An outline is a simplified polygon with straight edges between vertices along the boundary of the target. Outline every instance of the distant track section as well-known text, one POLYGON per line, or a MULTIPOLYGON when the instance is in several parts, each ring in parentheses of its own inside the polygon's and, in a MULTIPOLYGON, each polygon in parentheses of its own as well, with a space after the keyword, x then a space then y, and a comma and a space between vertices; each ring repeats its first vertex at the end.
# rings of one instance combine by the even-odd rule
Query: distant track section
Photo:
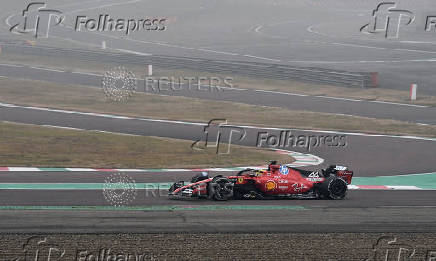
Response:
POLYGON ((179 69, 201 71, 217 73, 230 73, 247 76, 283 80, 296 80, 306 82, 326 84, 349 87, 372 88, 377 87, 378 83, 378 73, 374 72, 352 72, 311 67, 295 67, 289 65, 236 61, 213 60, 198 58, 179 57, 156 55, 142 55, 130 53, 118 53, 105 51, 76 49, 71 49, 15 44, 8 42, 0 43, 3 53, 12 53, 47 56, 70 57, 85 61, 111 62, 141 65, 152 64, 158 67, 166 69, 179 69))

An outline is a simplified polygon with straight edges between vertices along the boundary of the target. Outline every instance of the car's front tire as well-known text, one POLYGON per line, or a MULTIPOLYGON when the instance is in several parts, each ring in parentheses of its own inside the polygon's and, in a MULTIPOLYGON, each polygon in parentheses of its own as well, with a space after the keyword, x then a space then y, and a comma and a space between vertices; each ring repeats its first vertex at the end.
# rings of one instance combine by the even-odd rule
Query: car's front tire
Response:
POLYGON ((219 201, 225 201, 232 198, 233 196, 233 188, 234 184, 228 179, 224 177, 218 176, 212 179, 208 186, 209 186, 209 197, 214 200, 219 201))

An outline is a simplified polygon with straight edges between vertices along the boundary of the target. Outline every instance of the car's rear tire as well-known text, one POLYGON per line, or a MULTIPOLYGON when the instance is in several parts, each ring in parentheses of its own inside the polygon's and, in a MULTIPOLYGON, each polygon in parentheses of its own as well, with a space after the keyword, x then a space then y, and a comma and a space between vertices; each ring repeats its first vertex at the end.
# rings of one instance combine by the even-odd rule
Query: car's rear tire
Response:
POLYGON ((317 189, 317 193, 320 198, 337 200, 344 199, 346 195, 348 190, 348 186, 345 180, 342 179, 335 176, 330 176, 330 177, 326 179, 323 183, 319 184, 318 188, 317 189))
POLYGON ((329 197, 332 199, 341 199, 345 198, 346 194, 347 194, 348 186, 346 182, 346 181, 341 178, 334 178, 329 184, 329 189, 328 187, 329 193, 329 197))
POLYGON ((225 201, 232 198, 233 196, 233 188, 234 184, 228 179, 224 177, 220 176, 218 176, 213 178, 211 182, 209 184, 209 197, 214 200, 219 201, 225 201))

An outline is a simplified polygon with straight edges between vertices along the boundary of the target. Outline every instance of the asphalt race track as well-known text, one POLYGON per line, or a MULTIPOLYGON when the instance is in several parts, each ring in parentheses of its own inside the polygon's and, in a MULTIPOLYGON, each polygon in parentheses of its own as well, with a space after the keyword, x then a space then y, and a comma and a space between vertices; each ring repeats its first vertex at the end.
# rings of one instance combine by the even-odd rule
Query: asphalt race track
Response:
MULTIPOLYGON (((313 232, 432 232, 436 231, 435 220, 434 191, 351 191, 347 200, 336 201, 314 200, 242 200, 227 202, 214 202, 187 200, 169 200, 166 195, 166 191, 140 190, 132 206, 152 206, 156 208, 107 210, 107 203, 100 190, 62 190, 0 190, 0 216, 2 220, 0 227, 1 232, 33 232, 44 231, 48 233, 68 232, 83 233, 95 232, 116 233, 144 233, 205 232, 249 233, 280 232, 286 233, 313 232), (9 208, 2 206, 15 206, 9 208)), ((109 173, 103 173, 25 172, 19 173, 1 173, 2 182, 40 182, 53 183, 62 181, 66 183, 73 182, 102 183, 109 173)), ((129 173, 138 182, 164 182, 170 179, 187 179, 193 174, 187 173, 129 173)))
MULTIPOLYGON (((294 110, 300 110, 350 115, 382 119, 391 119, 410 122, 436 125, 436 108, 418 105, 354 99, 349 99, 326 96, 307 96, 299 94, 259 90, 255 90, 235 88, 228 88, 224 86, 220 86, 212 91, 207 91, 208 85, 199 90, 195 87, 181 86, 182 90, 178 91, 166 90, 162 86, 159 90, 156 86, 146 86, 143 80, 138 80, 137 89, 140 92, 146 92, 165 95, 190 97, 204 99, 228 101, 263 106, 279 107, 294 110)), ((36 67, 23 66, 11 64, 0 64, 0 76, 53 82, 64 84, 75 84, 96 87, 100 87, 102 76, 96 74, 84 72, 68 72, 56 69, 36 67)))
MULTIPOLYGON (((123 2, 110 0, 106 1, 47 1, 67 15, 66 22, 72 24, 71 15, 87 14, 92 18, 104 11, 120 17, 140 16, 145 7, 151 15, 171 17, 167 31, 150 35, 133 34, 127 37, 109 33, 73 32, 67 27, 57 27, 52 30, 53 44, 64 44, 68 42, 75 47, 100 46, 103 39, 111 49, 149 55, 163 55, 290 64, 361 71, 378 71, 380 75, 380 87, 407 91, 411 83, 418 83, 420 92, 435 95, 435 33, 427 32, 420 27, 423 15, 428 14, 428 7, 436 7, 433 1, 425 0, 414 4, 410 1, 396 1, 405 9, 411 9, 417 17, 416 24, 401 31, 400 39, 387 40, 377 35, 366 35, 359 32, 361 26, 368 22, 378 1, 338 1, 334 5, 330 1, 300 0, 295 1, 225 0, 215 1, 189 0, 182 3, 166 0, 152 5, 147 1, 136 0, 123 2), (246 5, 250 5, 250 12, 243 12, 246 5)), ((423 232, 436 232, 435 190, 400 191, 352 190, 346 200, 336 201, 301 200, 210 202, 168 200, 165 193, 141 190, 135 199, 133 206, 159 206, 159 210, 151 208, 109 211, 103 206, 109 206, 99 189, 60 189, 0 189, 0 232, 149 232, 423 232)), ((427 173, 435 172, 436 140, 411 137, 400 137, 347 133, 347 147, 335 149, 323 147, 308 151, 326 160, 322 168, 330 162, 345 165, 356 171, 356 177, 369 177, 427 173)), ((250 90, 226 90, 217 95, 197 92, 181 92, 174 95, 229 101, 319 112, 326 112, 414 122, 424 124, 436 124, 435 108, 309 96, 305 97, 250 90)), ((204 123, 196 123, 125 118, 109 115, 100 115, 42 109, 0 104, 0 120, 5 121, 139 135, 167 137, 198 141, 203 133, 204 123)), ((111 172, 16 172, 0 171, 1 183, 102 183, 111 172)), ((100 76, 0 64, 0 76, 96 86, 100 85, 100 76)), ((164 173, 157 171, 153 173, 130 173, 137 182, 168 182, 191 178, 192 173, 176 172, 164 173)), ((1 38, 13 37, 5 29, 23 9, 25 5, 7 0, 0 14, 4 27, 0 33, 1 38)), ((265 129, 247 126, 245 138, 235 144, 256 146, 257 134, 265 129)), ((293 134, 321 135, 322 132, 293 130, 293 134)), ((282 148, 307 153, 305 148, 282 148)), ((279 133, 277 129, 267 129, 270 134, 279 133)), ((45 38, 44 44, 51 43, 45 38)))
MULTIPOLYGON (((276 202, 270 201, 249 201, 225 203, 245 206, 252 204, 268 207, 277 204, 304 207, 303 211, 296 211, 292 208, 283 210, 267 210, 260 218, 258 212, 254 217, 251 210, 237 210, 225 211, 217 209, 197 211, 186 210, 174 211, 170 208, 165 211, 126 211, 121 214, 79 209, 74 207, 68 213, 44 209, 32 211, 32 219, 26 210, 5 210, 1 212, 2 220, 15 219, 5 223, 4 231, 11 231, 11 224, 19 217, 23 233, 36 224, 43 226, 46 231, 73 231, 77 232, 92 231, 126 232, 133 231, 157 231, 164 228, 169 232, 179 231, 264 232, 283 232, 283 226, 290 232, 373 231, 433 231, 435 219, 433 197, 434 191, 369 191, 351 191, 347 200, 339 201, 321 201, 281 200, 276 202), (313 226, 313 220, 307 219, 308 212, 315 220, 324 216, 323 222, 334 222, 328 226, 313 226), (61 218, 63 222, 68 221, 68 229, 55 222, 61 218), (350 223, 346 225, 334 215, 339 214, 350 223), (138 218, 138 212, 142 216, 138 220, 149 220, 148 222, 138 221, 128 222, 134 218, 138 218), (120 219, 126 219, 126 226, 119 226, 120 219), (149 221, 157 215, 159 219, 158 223, 149 221), (116 222, 112 224, 107 215, 112 216, 116 222), (217 225, 200 226, 203 222, 217 225), (247 221, 253 219, 258 220, 241 224, 242 220, 247 221), (104 225, 99 222, 104 216, 104 225), (34 219, 34 214, 42 216, 34 219), (182 214, 182 222, 177 222, 182 214), (52 222, 44 223, 49 218, 52 222)), ((348 165, 356 170, 357 177, 398 175, 410 173, 421 173, 433 171, 434 159, 428 152, 434 151, 435 141, 385 137, 347 136, 348 146, 334 151, 330 148, 320 148, 310 152, 325 158, 328 162, 348 165), (390 153, 395 150, 402 153, 390 153)), ((119 119, 71 113, 44 111, 31 109, 1 107, 1 120, 42 125, 50 125, 142 135, 165 136, 193 140, 200 139, 204 126, 200 124, 185 124, 170 122, 161 122, 133 119, 119 119)), ((35 206, 91 206, 104 204, 101 190, 90 191, 72 190, 30 190, 0 190, 4 194, 1 205, 8 206, 21 206, 31 204, 35 206)), ((72 173, 33 173, 1 172, 3 182, 44 182, 67 183, 77 181, 88 183, 100 179, 110 173, 100 173, 96 175, 72 173)), ((135 205, 172 206, 180 204, 187 206, 218 204, 209 202, 180 202, 166 199, 165 192, 158 197, 154 195, 135 199, 135 205)), ((157 173, 140 173, 133 178, 147 182, 168 182, 180 180, 188 180, 192 173, 157 173)), ((261 130, 248 128, 246 138, 239 144, 255 146, 257 133, 261 130)), ((300 132, 308 135, 316 133, 300 132)))
MULTIPOLYGON (((435 150, 436 141, 431 139, 417 140, 413 138, 390 137, 386 136, 356 135, 346 134, 346 146, 334 148, 330 147, 317 147, 309 152, 324 158, 327 163, 347 165, 351 168, 356 169, 359 176, 385 176, 418 173, 426 173, 434 171, 434 158, 427 152, 435 150), (394 151, 399 153, 391 153, 394 151)), ((72 113, 46 109, 42 110, 18 107, 6 107, 0 103, 0 120, 14 122, 43 125, 66 127, 90 130, 98 130, 118 133, 175 138, 195 141, 202 139, 206 123, 195 123, 171 121, 158 121, 150 119, 126 119, 108 115, 94 115, 79 113, 72 113)), ((260 132, 267 132, 271 135, 280 136, 280 130, 271 130, 267 128, 245 128, 246 138, 231 143, 256 147, 260 132)), ((323 135, 319 132, 295 130, 291 132, 295 135, 323 135)), ((306 148, 290 147, 271 147, 298 151, 304 153, 308 152, 306 148)), ((223 142, 227 142, 229 129, 221 129, 223 142)))
MULTIPOLYGON (((435 69, 435 30, 425 31, 426 17, 433 14, 431 8, 436 6, 432 0, 412 1, 396 1, 398 8, 412 12, 415 17, 414 23, 408 26, 403 26, 396 39, 385 39, 382 34, 366 34, 360 32, 360 28, 371 21, 372 12, 380 2, 375 0, 355 1, 336 1, 300 0, 294 1, 272 0, 268 1, 254 0, 228 0, 220 1, 190 0, 179 3, 167 0, 151 4, 145 0, 134 0, 121 3, 113 0, 103 1, 96 0, 71 3, 67 1, 46 1, 66 14, 65 26, 52 28, 50 42, 42 39, 42 43, 53 43, 57 41, 83 47, 100 47, 103 40, 107 42, 108 48, 150 55, 164 55, 242 61, 249 61, 342 69, 350 71, 375 71, 380 73, 380 87, 407 91, 411 83, 418 83, 421 93, 435 94, 435 81, 433 76, 435 69), (168 25, 165 31, 153 32, 135 32, 128 35, 82 30, 78 32, 73 31, 76 16, 98 17, 101 13, 108 13, 113 17, 141 17, 145 8, 148 16, 169 17, 168 25), (249 12, 245 12, 247 4, 251 7, 249 12)), ((13 37, 5 29, 17 22, 18 15, 24 7, 19 1, 6 1, 5 6, 1 13, 3 26, 2 35, 9 38, 13 37)))

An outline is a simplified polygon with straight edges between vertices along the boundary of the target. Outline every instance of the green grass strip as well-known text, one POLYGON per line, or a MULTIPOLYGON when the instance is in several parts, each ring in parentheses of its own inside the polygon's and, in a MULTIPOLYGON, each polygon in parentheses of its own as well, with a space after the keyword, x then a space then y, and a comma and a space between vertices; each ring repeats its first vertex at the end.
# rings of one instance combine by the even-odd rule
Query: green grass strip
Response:
POLYGON ((414 186, 425 189, 436 189, 436 173, 426 173, 424 174, 418 174, 404 175, 390 176, 368 177, 357 177, 353 178, 352 183, 354 185, 381 185, 404 186, 414 186))

